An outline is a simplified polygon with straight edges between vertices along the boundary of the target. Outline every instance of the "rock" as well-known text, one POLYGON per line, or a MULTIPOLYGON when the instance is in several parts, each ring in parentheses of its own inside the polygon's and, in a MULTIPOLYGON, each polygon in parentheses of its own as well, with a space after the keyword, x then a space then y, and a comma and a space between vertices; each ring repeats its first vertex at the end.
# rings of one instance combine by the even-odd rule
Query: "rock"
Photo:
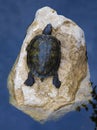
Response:
POLYGON ((86 103, 90 98, 91 100, 91 93, 90 95, 91 90, 90 83, 89 79, 90 79, 89 71, 87 61, 86 54, 86 50, 84 34, 83 30, 75 23, 71 20, 61 15, 58 15, 55 10, 52 9, 48 7, 44 7, 44 8, 39 9, 36 13, 35 19, 28 29, 27 34, 23 42, 23 44, 21 48, 20 53, 9 75, 8 80, 8 87, 10 95, 10 103, 27 114, 34 118, 35 120, 40 121, 45 121, 49 119, 54 119, 68 112, 73 110, 79 105, 83 103, 86 103), (62 53, 60 66, 58 71, 59 77, 61 81, 61 86, 58 90, 52 83, 52 77, 50 77, 46 79, 42 82, 36 76, 35 79, 35 84, 31 87, 25 86, 24 82, 27 78, 28 72, 29 71, 27 66, 26 59, 27 54, 26 49, 27 46, 33 37, 37 35, 37 34, 41 34, 43 29, 48 23, 52 23, 53 29, 52 35, 54 36, 61 41, 61 55, 62 53))

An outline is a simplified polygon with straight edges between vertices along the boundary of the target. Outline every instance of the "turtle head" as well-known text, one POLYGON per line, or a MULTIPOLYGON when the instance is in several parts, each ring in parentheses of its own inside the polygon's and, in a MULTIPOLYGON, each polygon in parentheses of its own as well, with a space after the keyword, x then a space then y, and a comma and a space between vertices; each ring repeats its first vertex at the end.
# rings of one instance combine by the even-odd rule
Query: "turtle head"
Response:
POLYGON ((42 33, 43 34, 47 35, 51 35, 52 31, 52 25, 51 24, 47 24, 42 33))

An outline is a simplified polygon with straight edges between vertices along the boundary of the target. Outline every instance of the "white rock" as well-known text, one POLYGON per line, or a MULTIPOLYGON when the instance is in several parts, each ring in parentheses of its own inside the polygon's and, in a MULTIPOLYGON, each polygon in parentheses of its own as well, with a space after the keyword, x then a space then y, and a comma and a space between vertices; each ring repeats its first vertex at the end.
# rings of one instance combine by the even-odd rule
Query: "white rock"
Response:
POLYGON ((18 57, 10 73, 8 80, 8 86, 10 94, 10 101, 14 106, 23 111, 35 119, 39 121, 45 121, 50 118, 55 118, 68 112, 75 109, 79 104, 86 103, 90 98, 91 100, 91 95, 90 93, 91 89, 89 83, 90 76, 89 73, 86 56, 86 51, 84 33, 82 29, 75 23, 71 20, 61 15, 58 15, 55 10, 52 9, 48 7, 44 7, 44 8, 39 9, 36 13, 35 19, 28 29, 27 34, 25 38, 18 57), (52 77, 50 77, 46 79, 42 83, 36 76, 35 80, 35 84, 31 87, 26 86, 25 87, 24 82, 27 78, 28 72, 29 71, 27 66, 26 59, 27 54, 26 49, 27 46, 34 36, 42 33, 43 28, 49 23, 51 23, 53 27, 53 30, 52 35, 58 38, 61 42, 61 61, 60 66, 58 71, 59 77, 61 81, 61 87, 58 89, 55 88, 52 83, 52 77))

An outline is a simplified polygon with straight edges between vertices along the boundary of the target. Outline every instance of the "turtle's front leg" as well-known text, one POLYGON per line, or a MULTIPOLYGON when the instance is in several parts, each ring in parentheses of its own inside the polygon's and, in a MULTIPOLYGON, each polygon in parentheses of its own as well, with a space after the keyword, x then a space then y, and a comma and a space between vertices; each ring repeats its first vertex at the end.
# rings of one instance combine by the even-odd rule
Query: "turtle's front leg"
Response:
POLYGON ((27 80, 23 83, 28 86, 32 86, 35 82, 34 78, 31 72, 28 73, 28 77, 27 80))
POLYGON ((59 80, 57 72, 53 77, 53 84, 54 84, 56 88, 60 88, 61 82, 59 80))

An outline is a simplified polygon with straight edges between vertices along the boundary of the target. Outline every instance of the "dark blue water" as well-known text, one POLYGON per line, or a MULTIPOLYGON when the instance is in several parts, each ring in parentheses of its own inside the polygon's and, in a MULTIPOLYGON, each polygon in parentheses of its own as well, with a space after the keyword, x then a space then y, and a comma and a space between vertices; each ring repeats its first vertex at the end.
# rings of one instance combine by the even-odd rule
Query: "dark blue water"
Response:
POLYGON ((9 94, 7 88, 7 77, 14 62, 19 52, 23 40, 25 36, 27 27, 29 26, 34 18, 34 17, 36 10, 44 6, 49 6, 55 9, 60 14, 64 15, 69 18, 70 18, 76 22, 77 24, 81 26, 85 32, 87 49, 88 55, 88 59, 90 70, 91 76, 91 80, 96 86, 97 82, 97 0, 0 0, 0 130, 94 130, 95 126, 95 123, 97 120, 93 122, 90 117, 92 114, 94 110, 93 110, 91 105, 88 105, 89 110, 87 112, 84 108, 79 112, 74 111, 69 113, 57 121, 56 122, 52 121, 50 121, 42 125, 35 121, 31 118, 25 114, 15 108, 9 104, 9 94))

